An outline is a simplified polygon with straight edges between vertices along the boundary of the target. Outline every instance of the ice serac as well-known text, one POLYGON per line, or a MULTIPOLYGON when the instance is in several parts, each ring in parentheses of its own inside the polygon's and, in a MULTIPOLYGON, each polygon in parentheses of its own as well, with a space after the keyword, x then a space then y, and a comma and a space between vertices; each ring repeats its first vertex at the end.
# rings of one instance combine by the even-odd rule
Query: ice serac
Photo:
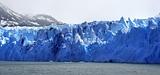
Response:
POLYGON ((63 61, 73 61, 102 62, 116 62, 139 63, 160 63, 160 28, 160 18, 158 17, 151 18, 145 19, 136 19, 133 21, 129 18, 130 19, 126 20, 122 17, 119 21, 96 21, 88 23, 87 22, 80 24, 73 25, 65 24, 61 25, 53 24, 48 26, 38 27, 18 27, 20 26, 12 27, 0 27, 0 60, 7 61, 63 61))

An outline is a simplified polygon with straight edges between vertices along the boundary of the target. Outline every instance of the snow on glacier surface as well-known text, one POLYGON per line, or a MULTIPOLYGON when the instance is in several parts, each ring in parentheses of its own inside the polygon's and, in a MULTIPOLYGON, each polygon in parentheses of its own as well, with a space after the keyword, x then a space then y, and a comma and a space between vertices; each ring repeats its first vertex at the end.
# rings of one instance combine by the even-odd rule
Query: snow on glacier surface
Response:
POLYGON ((126 21, 123 17, 118 21, 97 21, 91 22, 89 23, 85 22, 81 24, 71 25, 66 24, 62 25, 53 25, 41 27, 0 27, 0 60, 9 61, 81 61, 104 62, 119 62, 142 63, 160 63, 160 18, 156 17, 155 18, 141 19, 136 19, 132 21, 130 18, 126 21))

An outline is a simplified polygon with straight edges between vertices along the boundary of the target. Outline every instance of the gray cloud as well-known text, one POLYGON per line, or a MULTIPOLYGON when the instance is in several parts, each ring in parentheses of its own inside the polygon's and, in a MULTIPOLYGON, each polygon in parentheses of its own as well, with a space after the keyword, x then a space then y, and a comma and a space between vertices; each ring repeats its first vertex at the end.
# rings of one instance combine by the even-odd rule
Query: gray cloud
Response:
POLYGON ((25 14, 42 14, 42 13, 51 15, 57 19, 64 22, 69 23, 80 23, 84 21, 103 20, 112 20, 119 19, 121 16, 135 18, 144 18, 158 14, 160 9, 160 0, 1 0, 0 2, 17 12, 25 14))

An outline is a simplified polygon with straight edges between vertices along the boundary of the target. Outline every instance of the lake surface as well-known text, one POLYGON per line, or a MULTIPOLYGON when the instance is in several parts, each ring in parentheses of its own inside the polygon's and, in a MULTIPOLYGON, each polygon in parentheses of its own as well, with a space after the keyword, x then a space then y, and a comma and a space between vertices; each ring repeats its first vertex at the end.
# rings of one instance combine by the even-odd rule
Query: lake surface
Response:
POLYGON ((76 62, 0 62, 0 75, 160 75, 160 65, 156 64, 134 64, 116 63, 94 63, 76 62))

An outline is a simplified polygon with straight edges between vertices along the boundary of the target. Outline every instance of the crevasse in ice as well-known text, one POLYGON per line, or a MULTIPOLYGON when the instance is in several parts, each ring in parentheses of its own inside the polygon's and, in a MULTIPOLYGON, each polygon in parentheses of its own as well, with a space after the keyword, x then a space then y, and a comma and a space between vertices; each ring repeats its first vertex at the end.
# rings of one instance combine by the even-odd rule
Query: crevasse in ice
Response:
POLYGON ((70 24, 58 25, 53 25, 41 27, 18 27, 20 26, 12 27, 0 27, 0 60, 5 61, 63 61, 76 61, 99 62, 118 62, 141 63, 160 63, 160 18, 157 17, 145 19, 136 19, 132 21, 129 17, 127 21, 123 17, 118 21, 97 21, 91 22, 89 23, 85 22, 81 24, 69 25, 70 24))

